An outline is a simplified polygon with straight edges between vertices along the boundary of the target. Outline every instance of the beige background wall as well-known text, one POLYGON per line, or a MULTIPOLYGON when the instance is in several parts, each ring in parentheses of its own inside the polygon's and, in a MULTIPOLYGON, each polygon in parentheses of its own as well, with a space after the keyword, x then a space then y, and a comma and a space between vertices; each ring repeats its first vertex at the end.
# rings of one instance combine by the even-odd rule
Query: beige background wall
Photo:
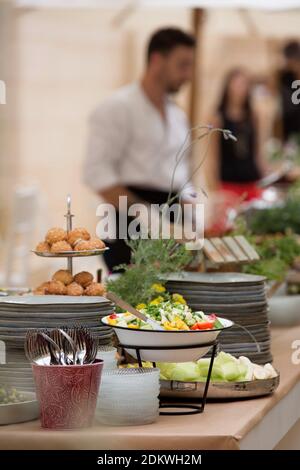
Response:
MULTIPOLYGON (((88 116, 98 103, 117 88, 139 77, 143 66, 143 52, 145 40, 154 29, 166 24, 177 24, 185 28, 189 26, 190 12, 179 10, 161 10, 159 16, 154 10, 145 16, 144 12, 139 12, 120 28, 112 25, 116 10, 42 10, 14 11, 13 22, 18 35, 12 41, 18 51, 18 68, 14 69, 13 79, 18 83, 18 102, 11 106, 6 105, 6 110, 18 116, 18 128, 13 127, 5 114, 5 124, 10 130, 4 153, 2 144, 0 150, 2 156, 13 142, 18 142, 18 147, 10 150, 10 160, 2 159, 1 181, 9 190, 2 188, 1 203, 4 208, 10 200, 14 185, 34 185, 40 188, 40 215, 33 245, 43 236, 47 227, 54 225, 62 226, 65 222, 66 195, 71 192, 77 225, 88 227, 91 231, 95 230, 97 220, 94 212, 99 200, 81 183, 81 167, 86 145, 88 116), (13 166, 8 168, 8 160, 13 166)), ((33 271, 38 271, 37 278, 48 276, 60 263, 33 257, 33 271)), ((77 262, 77 270, 82 265, 91 271, 99 261, 91 258, 86 264, 77 262)))
POLYGON ((18 164, 18 139, 19 135, 18 96, 18 81, 19 77, 18 56, 18 46, 17 25, 15 19, 15 15, 11 7, 11 2, 2 0, 0 4, 0 80, 5 81, 6 93, 6 104, 0 104, 0 240, 9 211, 10 202, 11 198, 9 196, 11 188, 18 176, 19 165, 18 164))
POLYGON ((140 75, 143 63, 143 49, 145 40, 151 31, 161 25, 169 23, 187 26, 189 17, 188 12, 176 11, 161 11, 159 17, 155 13, 145 16, 142 12, 122 28, 113 28, 111 25, 115 12, 106 10, 66 11, 39 11, 23 15, 19 18, 20 52, 20 141, 21 181, 26 182, 32 181, 40 184, 49 208, 49 218, 52 224, 61 224, 65 206, 65 197, 68 191, 72 194, 74 211, 80 224, 86 225, 93 229, 96 222, 92 195, 81 183, 81 163, 85 153, 88 117, 92 109, 106 96, 122 85, 135 79, 140 75))

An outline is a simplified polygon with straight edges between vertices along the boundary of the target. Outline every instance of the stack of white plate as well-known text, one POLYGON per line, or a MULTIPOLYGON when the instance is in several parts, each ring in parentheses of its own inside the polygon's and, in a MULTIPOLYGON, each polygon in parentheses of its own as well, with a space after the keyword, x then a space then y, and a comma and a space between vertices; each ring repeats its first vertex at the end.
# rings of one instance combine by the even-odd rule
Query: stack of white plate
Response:
POLYGON ((0 298, 0 341, 5 341, 6 355, 6 365, 0 365, 0 385, 9 385, 24 390, 33 390, 34 388, 30 365, 27 360, 24 353, 24 342, 26 333, 29 329, 42 328, 55 328, 65 326, 82 326, 87 328, 98 338, 99 346, 111 345, 113 330, 101 323, 101 318, 112 313, 113 308, 110 302, 102 297, 43 296, 25 295, 23 296, 6 296, 0 298))
POLYGON ((272 361, 268 312, 268 304, 265 287, 265 277, 240 273, 206 273, 185 272, 168 275, 167 290, 173 293, 177 292, 183 295, 190 307, 195 311, 201 310, 208 314, 213 313, 233 321, 235 325, 231 328, 221 333, 219 337, 220 349, 236 356, 244 355, 250 358, 254 363, 266 363, 272 361))
POLYGON ((102 374, 96 414, 97 418, 102 424, 113 425, 143 425, 152 423, 158 418, 159 412, 159 400, 158 398, 160 390, 159 379, 159 368, 138 368, 136 369, 128 369, 104 370, 102 374))

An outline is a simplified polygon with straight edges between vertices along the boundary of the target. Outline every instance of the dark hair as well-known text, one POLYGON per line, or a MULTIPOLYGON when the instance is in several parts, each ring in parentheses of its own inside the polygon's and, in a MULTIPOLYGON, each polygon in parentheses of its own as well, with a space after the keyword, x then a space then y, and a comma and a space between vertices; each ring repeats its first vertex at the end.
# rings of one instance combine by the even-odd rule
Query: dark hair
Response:
MULTIPOLYGON (((224 81, 223 91, 222 92, 220 101, 217 110, 223 117, 226 113, 228 102, 228 96, 229 86, 232 79, 241 74, 245 74, 245 71, 241 68, 235 68, 228 73, 224 81)), ((245 101, 244 105, 244 109, 246 117, 248 118, 252 115, 251 109, 250 98, 250 94, 248 94, 245 101)))
POLYGON ((152 35, 149 41, 147 48, 147 62, 153 53, 158 52, 162 54, 168 54, 174 49, 179 46, 183 46, 193 48, 195 47, 195 40, 193 36, 177 28, 165 28, 157 31, 152 35))
POLYGON ((300 45, 298 41, 290 41, 284 46, 283 50, 283 54, 286 59, 300 59, 300 45))

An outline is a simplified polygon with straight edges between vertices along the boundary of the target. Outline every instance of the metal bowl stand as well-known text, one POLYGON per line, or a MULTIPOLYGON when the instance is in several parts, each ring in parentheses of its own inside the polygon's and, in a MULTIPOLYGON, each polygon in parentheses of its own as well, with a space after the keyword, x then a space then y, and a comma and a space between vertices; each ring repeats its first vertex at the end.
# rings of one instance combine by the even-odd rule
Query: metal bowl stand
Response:
MULTIPOLYGON (((218 339, 213 341, 196 345, 172 346, 140 346, 124 344, 118 344, 122 351, 122 355, 124 355, 125 349, 132 349, 136 351, 136 356, 138 361, 139 367, 143 367, 142 363, 141 354, 140 350, 148 350, 152 351, 159 350, 174 350, 195 349, 201 347, 211 347, 212 351, 210 361, 207 378, 205 384, 203 395, 200 399, 200 403, 195 405, 187 404, 179 404, 163 403, 160 399, 160 410, 167 409, 177 409, 180 411, 160 411, 160 415, 168 415, 172 416, 198 414, 203 413, 205 408, 207 397, 208 390, 210 382, 213 365, 214 361, 217 351, 218 343, 218 339)), ((156 367, 156 363, 152 361, 153 367, 156 367)))

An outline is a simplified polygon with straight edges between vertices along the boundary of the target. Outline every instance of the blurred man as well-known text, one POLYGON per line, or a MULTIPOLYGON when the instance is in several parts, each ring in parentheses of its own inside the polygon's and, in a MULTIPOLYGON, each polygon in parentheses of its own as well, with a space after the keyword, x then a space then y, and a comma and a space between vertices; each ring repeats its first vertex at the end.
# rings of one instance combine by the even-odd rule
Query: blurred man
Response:
MULTIPOLYGON (((127 196, 129 206, 135 203, 162 204, 166 202, 171 185, 172 174, 175 164, 176 154, 183 143, 189 128, 185 114, 172 100, 171 95, 176 93, 192 78, 195 40, 192 36, 176 28, 158 30, 150 39, 147 50, 145 71, 140 81, 121 88, 99 106, 91 117, 88 153, 84 168, 84 178, 89 187, 107 202, 118 208, 120 196, 127 196)), ((109 270, 121 263, 130 263, 130 250, 123 240, 118 239, 107 243, 110 249, 104 257, 109 270)), ((188 156, 178 165, 173 186, 176 193, 189 179, 188 156)))
POLYGON ((297 41, 291 41, 284 47, 283 52, 285 63, 284 67, 279 74, 279 88, 282 110, 282 128, 284 141, 288 141, 292 137, 300 138, 300 105, 293 103, 292 96, 296 89, 291 87, 295 80, 300 80, 300 43, 297 41))

